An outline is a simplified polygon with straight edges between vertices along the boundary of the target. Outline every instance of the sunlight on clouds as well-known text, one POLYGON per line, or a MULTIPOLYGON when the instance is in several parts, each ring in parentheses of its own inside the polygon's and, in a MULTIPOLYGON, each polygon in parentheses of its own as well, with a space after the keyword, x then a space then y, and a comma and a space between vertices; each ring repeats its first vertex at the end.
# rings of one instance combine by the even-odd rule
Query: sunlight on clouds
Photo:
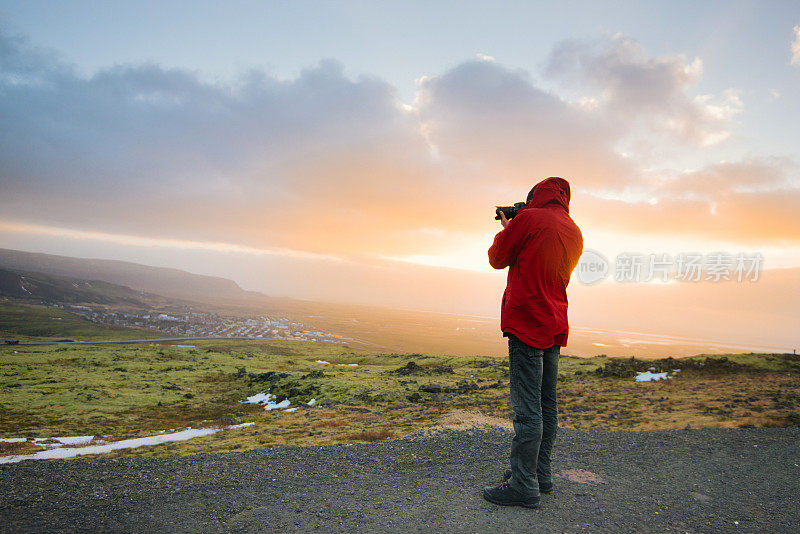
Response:
MULTIPOLYGON (((688 91, 702 79, 703 63, 699 56, 691 60, 680 54, 667 54, 653 57, 649 55, 641 44, 634 39, 618 34, 611 39, 594 41, 566 40, 556 46, 550 57, 548 72, 558 78, 567 88, 593 89, 598 93, 593 97, 583 97, 574 104, 577 108, 602 111, 608 121, 629 122, 629 128, 646 126, 654 132, 665 132, 680 140, 705 146, 722 142, 730 136, 727 126, 732 116, 740 112, 743 105, 736 90, 728 89, 722 96, 710 95, 691 96, 688 91), (587 108, 586 103, 597 104, 587 108)), ((636 137, 642 132, 630 132, 636 137)))
MULTIPOLYGON (((595 251, 612 261, 617 255, 625 253, 631 254, 658 255, 666 254, 671 257, 684 253, 711 254, 720 251, 751 254, 760 253, 768 258, 768 268, 784 268, 800 266, 800 247, 791 245, 777 246, 751 244, 746 246, 730 240, 712 239, 701 237, 691 238, 663 235, 654 240, 652 235, 639 235, 606 230, 584 222, 578 213, 575 217, 581 226, 584 237, 584 249, 595 251)), ((415 254, 399 256, 382 256, 381 259, 437 267, 443 267, 478 272, 497 272, 488 265, 486 252, 494 237, 492 233, 483 235, 476 234, 471 240, 466 240, 456 249, 438 254, 415 254)), ((648 203, 655 204, 654 198, 648 203)), ((670 221, 668 216, 664 222, 670 221)))
POLYGON ((488 262, 487 252, 494 239, 495 234, 501 229, 498 222, 491 220, 493 224, 489 224, 490 230, 472 233, 455 230, 444 230, 436 228, 425 228, 415 232, 415 239, 434 238, 442 246, 430 249, 426 253, 392 254, 379 255, 380 259, 410 263, 428 266, 443 267, 462 270, 481 272, 495 272, 488 262))
POLYGON ((690 93, 702 76, 702 61, 675 54, 653 55, 632 38, 565 41, 554 48, 547 73, 574 89, 572 101, 536 82, 530 71, 503 65, 485 55, 418 78, 413 105, 402 103, 395 87, 376 77, 349 78, 342 64, 330 59, 302 70, 295 78, 279 79, 256 69, 232 86, 209 83, 187 70, 149 65, 119 65, 82 78, 61 59, 0 33, 0 91, 0 116, 7 117, 0 152, 3 168, 2 218, 38 232, 67 232, 79 239, 156 246, 328 258, 380 257, 480 271, 486 269, 485 252, 496 229, 492 206, 522 200, 531 186, 546 176, 563 176, 573 184, 573 215, 583 227, 627 234, 651 232, 655 236, 777 244, 799 241, 797 169, 791 162, 766 158, 719 165, 705 147, 729 137, 743 105, 737 90, 696 96, 690 93), (14 85, 15 75, 45 80, 47 87, 14 85), (695 172, 673 170, 692 166, 695 172))
POLYGON ((442 267, 479 272, 495 272, 488 262, 487 251, 493 241, 495 233, 500 230, 499 224, 497 229, 486 233, 444 235, 441 242, 449 244, 444 250, 425 254, 386 255, 380 258, 392 261, 398 261, 436 267, 442 267))
POLYGON ((791 50, 792 54, 791 63, 793 65, 800 65, 800 25, 793 27, 794 36, 794 40, 791 45, 791 50))
MULTIPOLYGON (((473 249, 464 253, 456 253, 435 255, 382 256, 381 259, 392 261, 398 261, 428 266, 435 267, 442 267, 479 272, 492 272, 494 271, 488 263, 485 253, 476 255, 473 249)), ((474 249, 482 251, 489 248, 482 243, 474 249)))
POLYGON ((599 109, 600 103, 597 98, 591 97, 581 97, 576 101, 572 104, 580 109, 586 111, 593 111, 599 109))
POLYGON ((224 253, 235 253, 262 256, 271 255, 342 262, 348 261, 340 257, 328 254, 319 254, 280 248, 258 248, 227 243, 155 238, 131 235, 113 234, 101 232, 76 230, 65 228, 19 223, 0 222, 0 231, 15 233, 102 242, 139 247, 151 247, 190 250, 200 250, 224 253))
MULTIPOLYGON (((743 104, 739 96, 740 92, 737 90, 728 89, 723 94, 722 100, 714 95, 698 95, 693 100, 697 107, 711 121, 722 124, 727 122, 742 111, 743 104)), ((719 143, 729 138, 731 134, 729 130, 721 129, 702 131, 698 133, 700 143, 703 147, 719 143)), ((679 131, 689 129, 685 124, 677 125, 673 123, 671 126, 679 131)))
POLYGON ((721 101, 714 102, 716 96, 712 95, 699 95, 694 99, 697 104, 702 107, 711 118, 718 120, 728 120, 742 111, 743 103, 739 97, 740 91, 729 89, 723 93, 724 97, 721 101))

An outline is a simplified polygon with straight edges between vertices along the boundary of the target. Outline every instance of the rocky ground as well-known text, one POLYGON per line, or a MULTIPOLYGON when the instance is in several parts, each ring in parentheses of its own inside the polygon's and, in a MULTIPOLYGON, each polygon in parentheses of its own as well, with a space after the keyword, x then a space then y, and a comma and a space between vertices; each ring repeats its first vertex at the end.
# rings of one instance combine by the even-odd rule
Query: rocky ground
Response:
POLYGON ((104 531, 127 532, 550 532, 607 531, 618 532, 800 532, 800 427, 757 429, 717 429, 634 432, 559 430, 554 463, 556 488, 552 495, 544 496, 540 510, 497 507, 481 499, 481 486, 498 480, 506 464, 510 433, 499 429, 450 430, 371 444, 276 448, 178 457, 153 457, 60 461, 29 461, 0 467, 0 530, 7 532, 104 531))

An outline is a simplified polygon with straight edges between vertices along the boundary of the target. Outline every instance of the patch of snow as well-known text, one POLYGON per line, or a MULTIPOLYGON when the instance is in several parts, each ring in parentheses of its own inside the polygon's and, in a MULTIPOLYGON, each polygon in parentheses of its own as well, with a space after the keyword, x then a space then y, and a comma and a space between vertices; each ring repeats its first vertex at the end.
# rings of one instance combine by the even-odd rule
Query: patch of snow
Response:
POLYGON ((339 366, 349 366, 354 367, 359 365, 356 363, 352 363, 350 364, 336 364, 339 366))
POLYGON ((309 406, 313 406, 317 402, 315 398, 313 398, 306 404, 309 406))
POLYGON ((64 445, 83 445, 91 442, 94 436, 75 436, 71 437, 58 437, 52 438, 55 440, 64 445))
POLYGON ((173 347, 186 348, 194 348, 197 346, 191 345, 172 345, 173 347))
POLYGON ((269 402, 274 396, 268 393, 262 392, 255 395, 245 398, 247 399, 243 402, 256 404, 260 403, 269 402))
POLYGON ((322 360, 316 360, 315 363, 326 364, 330 364, 330 362, 322 360))
POLYGON ((45 447, 61 447, 64 445, 63 444, 59 442, 53 443, 43 443, 46 441, 54 441, 50 438, 35 438, 31 441, 37 445, 45 447))
POLYGON ((17 443, 26 442, 28 438, 0 438, 0 442, 11 443, 17 443))
POLYGON ((24 287, 21 281, 19 284, 21 289, 27 293, 30 294, 32 293, 24 287))
POLYGON ((265 411, 276 409, 288 408, 291 402, 287 399, 275 404, 276 396, 266 392, 262 392, 247 398, 247 399, 241 402, 259 404, 265 405, 264 406, 265 411))
POLYGON ((664 380, 672 378, 667 372, 658 373, 654 373, 650 371, 643 372, 637 372, 635 379, 638 382, 646 382, 653 381, 664 380))
POLYGON ((208 428, 194 429, 190 428, 179 432, 167 434, 122 440, 105 444, 76 447, 56 448, 25 455, 13 455, 0 457, 0 464, 13 463, 30 459, 64 459, 84 455, 100 454, 122 449, 153 445, 175 441, 183 441, 194 438, 213 434, 225 428, 208 428))
POLYGON ((227 428, 232 429, 241 428, 251 426, 255 424, 255 422, 246 422, 248 423, 244 423, 233 425, 227 428))
POLYGON ((299 407, 292 407, 294 408, 285 409, 284 412, 293 412, 299 409, 297 408, 299 407))
POLYGON ((279 403, 265 406, 265 410, 270 411, 268 410, 286 408, 291 404, 289 400, 285 398, 285 400, 279 403))

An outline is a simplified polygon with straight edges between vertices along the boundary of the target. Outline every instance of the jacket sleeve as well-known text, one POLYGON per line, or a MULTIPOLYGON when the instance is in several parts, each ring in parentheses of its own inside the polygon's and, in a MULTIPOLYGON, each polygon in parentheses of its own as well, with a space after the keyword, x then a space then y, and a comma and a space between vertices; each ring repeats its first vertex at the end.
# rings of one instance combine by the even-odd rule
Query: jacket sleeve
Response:
POLYGON ((522 249, 528 235, 528 226, 523 220, 520 214, 509 222, 505 228, 496 234, 494 241, 488 252, 489 262, 492 267, 496 269, 502 269, 511 265, 516 261, 517 257, 522 249))

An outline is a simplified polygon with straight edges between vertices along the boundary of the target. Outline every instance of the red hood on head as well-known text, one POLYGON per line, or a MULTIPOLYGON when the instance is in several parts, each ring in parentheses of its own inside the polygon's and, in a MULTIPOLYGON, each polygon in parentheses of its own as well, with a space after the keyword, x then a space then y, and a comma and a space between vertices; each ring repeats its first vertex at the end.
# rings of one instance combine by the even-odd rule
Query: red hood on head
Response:
POLYGON ((542 208, 549 204, 554 203, 559 205, 569 212, 570 188, 568 181, 559 177, 550 177, 543 180, 537 184, 533 196, 530 201, 526 204, 525 208, 542 208))

